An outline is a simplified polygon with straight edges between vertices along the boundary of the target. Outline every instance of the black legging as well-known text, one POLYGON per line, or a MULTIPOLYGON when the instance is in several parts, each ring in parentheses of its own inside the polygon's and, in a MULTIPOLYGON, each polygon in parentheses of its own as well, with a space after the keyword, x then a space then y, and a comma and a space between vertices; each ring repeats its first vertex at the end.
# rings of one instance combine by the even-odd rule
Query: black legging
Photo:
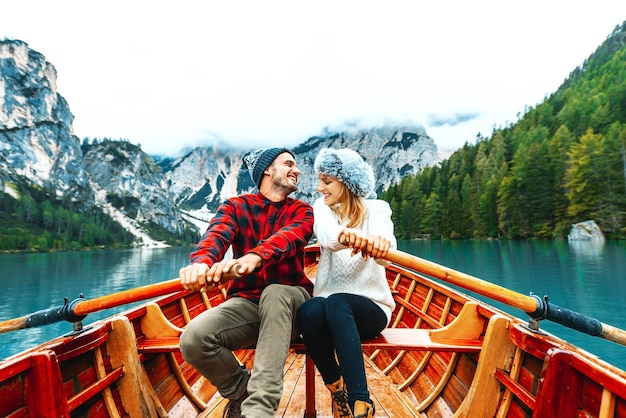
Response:
POLYGON ((312 358, 326 384, 334 383, 343 375, 349 399, 349 404, 353 409, 355 400, 371 402, 366 379, 361 340, 372 338, 378 335, 387 325, 387 318, 382 309, 369 299, 361 296, 344 293, 336 293, 327 298, 315 297, 305 302, 301 307, 298 313, 298 324, 308 353, 312 358))

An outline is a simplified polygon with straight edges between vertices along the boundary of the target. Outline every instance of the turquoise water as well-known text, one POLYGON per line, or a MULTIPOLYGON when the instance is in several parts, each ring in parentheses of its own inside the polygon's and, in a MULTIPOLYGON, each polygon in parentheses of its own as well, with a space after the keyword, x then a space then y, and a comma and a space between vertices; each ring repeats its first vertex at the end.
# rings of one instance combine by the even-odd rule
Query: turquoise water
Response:
MULTIPOLYGON (((565 242, 455 241, 400 241, 399 249, 448 267, 527 295, 531 292, 541 296, 547 295, 550 302, 595 318, 607 324, 626 329, 626 243, 610 242, 600 246, 584 245, 573 246, 565 242)), ((87 298, 93 298, 140 286, 172 279, 178 276, 178 269, 188 263, 190 248, 167 248, 38 254, 0 255, 0 321, 27 315, 36 311, 62 305, 65 297, 72 301, 82 293, 87 298)), ((53 324, 0 334, 0 360, 50 339, 72 331, 72 325, 66 321, 53 324)), ((596 337, 592 337, 546 321, 541 321, 542 328, 581 347, 626 370, 626 347, 596 337)), ((124 310, 127 306, 91 314, 84 320, 86 324, 124 310)), ((525 313, 497 302, 489 301, 499 308, 524 319, 528 318, 525 313)), ((468 292, 481 300, 486 298, 468 292)))
MULTIPOLYGON (((41 310, 63 305, 66 297, 71 301, 77 298, 82 293, 88 299, 106 295, 133 288, 176 278, 180 268, 189 262, 190 248, 171 248, 143 249, 38 254, 0 255, 0 321, 20 317, 41 310)), ((4 358, 44 342, 51 338, 72 332, 72 323, 63 321, 44 326, 14 331, 0 335, 0 359, 4 358)), ((85 325, 127 309, 132 305, 97 312, 89 315, 82 321, 85 325)))
MULTIPOLYGON (((600 244, 578 242, 574 245, 566 242, 534 241, 513 242, 508 241, 405 241, 399 243, 399 249, 453 269, 504 287, 524 295, 535 294, 541 297, 548 296, 549 302, 599 320, 604 323, 626 330, 626 242, 611 242, 600 244)), ((626 347, 604 339, 590 336, 548 321, 541 321, 540 327, 545 330, 573 343, 615 365, 626 370, 626 347)), ((529 319, 525 312, 486 298, 469 291, 468 293, 522 319, 529 319)))

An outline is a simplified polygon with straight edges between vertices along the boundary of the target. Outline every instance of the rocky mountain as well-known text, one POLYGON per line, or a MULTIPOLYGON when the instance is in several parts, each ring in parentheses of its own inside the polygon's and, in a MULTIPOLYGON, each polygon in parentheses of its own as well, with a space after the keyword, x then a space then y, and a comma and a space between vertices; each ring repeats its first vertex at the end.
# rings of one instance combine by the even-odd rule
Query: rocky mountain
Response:
POLYGON ((153 159, 143 152, 140 148, 125 141, 97 141, 92 144, 84 144, 83 165, 88 176, 96 197, 96 204, 112 216, 116 217, 116 212, 120 212, 134 224, 149 222, 169 231, 179 233, 184 229, 184 223, 181 218, 181 212, 176 206, 168 189, 167 181, 161 170, 155 163, 153 159))
POLYGON ((225 147, 209 146, 211 147, 199 147, 174 160, 168 159, 158 162, 168 181, 168 186, 170 193, 176 204, 187 209, 196 210, 204 207, 213 210, 226 198, 233 196, 243 191, 250 191, 255 187, 249 176, 248 172, 243 165, 242 157, 246 151, 232 149, 225 147))
MULTIPOLYGON (((312 203, 317 196, 316 192, 318 181, 313 166, 315 158, 321 148, 350 148, 356 151, 373 166, 377 179, 377 192, 381 192, 391 185, 395 184, 408 175, 417 173, 425 166, 435 164, 438 160, 437 147, 420 126, 406 127, 384 127, 335 133, 310 138, 293 149, 299 167, 302 173, 299 180, 299 189, 293 196, 312 203)), ((215 210, 221 201, 228 197, 245 192, 253 192, 256 188, 243 164, 242 158, 247 150, 231 150, 209 147, 195 149, 174 161, 166 160, 159 162, 169 182, 169 189, 177 204, 187 209, 196 210, 205 208, 211 211, 215 210)))
POLYGON ((94 196, 82 163, 82 154, 79 141, 72 133, 73 117, 65 100, 56 90, 56 71, 53 65, 45 61, 44 56, 30 49, 26 43, 19 41, 0 41, 0 150, 0 190, 17 197, 14 185, 26 181, 45 189, 54 190, 61 196, 68 196, 74 201, 88 206, 93 204, 94 196))
MULTIPOLYGON (((154 245, 146 225, 154 225, 176 234, 189 225, 189 214, 212 211, 226 198, 240 193, 254 191, 255 187, 243 165, 242 156, 249 150, 235 149, 225 146, 198 147, 177 158, 154 159, 127 141, 104 139, 81 142, 72 132, 73 116, 66 101, 56 90, 56 69, 39 53, 32 50, 23 41, 5 40, 0 43, 0 191, 19 200, 18 185, 24 184, 54 191, 59 198, 68 198, 86 210, 96 208, 109 215, 131 232, 144 244, 154 245)), ((312 168, 315 157, 322 147, 348 147, 358 152, 372 165, 377 176, 377 191, 381 192, 403 178, 439 161, 436 145, 420 126, 393 126, 361 130, 347 129, 310 138, 293 149, 302 173, 296 197, 312 202, 316 196, 317 179, 312 168)))

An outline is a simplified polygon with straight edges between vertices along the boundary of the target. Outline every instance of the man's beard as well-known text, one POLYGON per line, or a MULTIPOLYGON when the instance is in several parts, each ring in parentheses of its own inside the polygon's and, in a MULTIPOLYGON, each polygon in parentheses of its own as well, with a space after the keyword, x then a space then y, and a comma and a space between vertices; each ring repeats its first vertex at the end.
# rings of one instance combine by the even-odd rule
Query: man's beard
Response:
POLYGON ((279 179, 274 179, 273 183, 275 187, 281 190, 287 195, 291 193, 296 191, 298 188, 297 184, 293 184, 289 179, 285 180, 279 179))

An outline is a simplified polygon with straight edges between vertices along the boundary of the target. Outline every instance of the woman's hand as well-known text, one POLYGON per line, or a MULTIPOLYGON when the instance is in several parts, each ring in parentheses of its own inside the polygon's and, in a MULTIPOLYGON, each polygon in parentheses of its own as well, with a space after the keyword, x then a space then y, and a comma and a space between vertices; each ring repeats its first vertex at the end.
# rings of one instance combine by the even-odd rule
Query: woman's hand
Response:
POLYGON ((364 236, 361 230, 350 228, 345 228, 338 234, 338 241, 352 249, 352 256, 360 252, 366 261, 368 257, 379 258, 384 258, 387 254, 391 245, 391 241, 379 235, 374 235, 364 236))
POLYGON ((367 240, 360 230, 351 228, 345 228, 338 234, 338 241, 352 249, 352 256, 360 252, 367 247, 367 240))
POLYGON ((376 259, 384 258, 387 256, 388 252, 391 247, 391 241, 383 236, 377 235, 370 235, 368 238, 367 254, 372 257, 376 259))

